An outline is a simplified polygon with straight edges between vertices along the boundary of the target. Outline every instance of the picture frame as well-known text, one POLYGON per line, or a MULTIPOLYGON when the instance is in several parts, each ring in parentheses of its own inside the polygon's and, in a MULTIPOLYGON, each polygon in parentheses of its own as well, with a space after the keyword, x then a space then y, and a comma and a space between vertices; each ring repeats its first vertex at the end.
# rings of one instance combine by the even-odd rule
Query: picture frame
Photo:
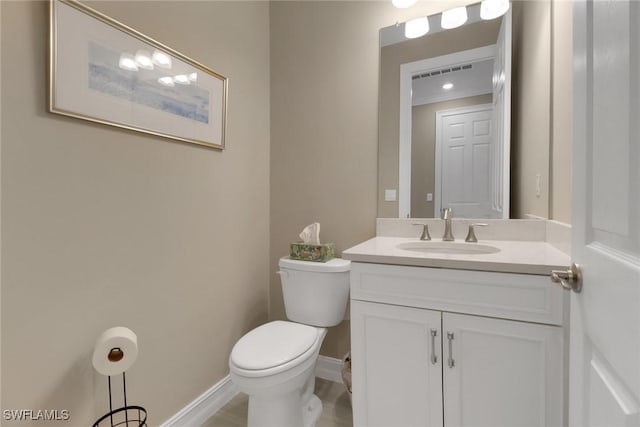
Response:
POLYGON ((50 0, 49 112, 222 150, 225 146, 228 79, 215 71, 131 28, 75 0, 50 0))

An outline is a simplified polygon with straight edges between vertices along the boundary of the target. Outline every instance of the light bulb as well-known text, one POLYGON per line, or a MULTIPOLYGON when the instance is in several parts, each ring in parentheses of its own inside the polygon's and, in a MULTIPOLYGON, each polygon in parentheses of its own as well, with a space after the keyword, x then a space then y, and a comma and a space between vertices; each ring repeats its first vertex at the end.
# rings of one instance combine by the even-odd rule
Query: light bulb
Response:
POLYGON ((119 62, 119 67, 126 70, 131 71, 138 71, 138 67, 132 55, 128 53, 123 53, 120 55, 119 62))
POLYGON ((407 8, 413 5, 418 1, 416 0, 392 0, 392 4, 397 8, 407 8))
POLYGON ((506 13, 510 7, 509 0, 484 0, 481 2, 480 15, 483 20, 491 20, 499 17, 506 13))
POLYGON ((190 80, 188 76, 184 74, 180 74, 182 75, 177 75, 173 77, 173 81, 176 83, 186 85, 190 84, 190 80))
POLYGON ((175 86, 174 82, 172 77, 168 76, 166 76, 158 79, 158 83, 159 83, 164 86, 171 87, 175 86))
POLYGON ((141 68, 147 70, 153 70, 154 66, 152 62, 151 56, 148 51, 144 50, 138 50, 136 53, 135 57, 135 61, 139 68, 141 68))
POLYGON ((443 29, 451 29, 456 28, 463 25, 467 20, 467 14, 466 7, 462 6, 445 11, 442 14, 441 21, 441 25, 443 29))
POLYGON ((405 38, 417 38, 422 36, 429 32, 429 23, 427 17, 421 17, 405 22, 405 38))
POLYGON ((152 63, 162 68, 169 69, 171 68, 172 64, 171 57, 163 52, 156 50, 155 50, 152 56, 152 63))

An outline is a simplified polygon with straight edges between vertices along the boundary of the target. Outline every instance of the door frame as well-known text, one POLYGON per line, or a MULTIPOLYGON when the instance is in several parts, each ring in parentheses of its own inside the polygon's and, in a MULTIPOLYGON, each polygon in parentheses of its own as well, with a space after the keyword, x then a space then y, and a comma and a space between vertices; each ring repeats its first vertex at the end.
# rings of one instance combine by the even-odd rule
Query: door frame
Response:
MULTIPOLYGON (((493 104, 487 103, 451 109, 436 111, 436 126, 435 149, 435 173, 434 196, 434 218, 440 218, 442 198, 442 158, 443 130, 442 123, 445 118, 450 116, 485 111, 491 112, 491 120, 493 120, 493 104)), ((490 155, 490 161, 494 158, 490 155)), ((491 164, 488 170, 492 170, 491 164)))

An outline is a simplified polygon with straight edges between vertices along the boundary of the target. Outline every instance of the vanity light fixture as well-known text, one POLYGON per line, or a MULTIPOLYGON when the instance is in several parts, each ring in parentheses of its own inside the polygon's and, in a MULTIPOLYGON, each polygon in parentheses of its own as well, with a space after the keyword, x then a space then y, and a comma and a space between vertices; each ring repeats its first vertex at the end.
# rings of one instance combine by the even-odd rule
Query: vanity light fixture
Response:
POLYGON ((413 5, 418 1, 416 0, 392 0, 392 4, 397 8, 407 8, 413 5))
POLYGON ((501 16, 507 12, 510 6, 509 0, 484 0, 481 2, 480 13, 481 19, 486 20, 491 20, 497 18, 501 16))
POLYGON ((451 83, 446 83, 441 87, 445 90, 449 90, 452 89, 454 85, 451 83))
POLYGON ((138 71, 138 66, 135 61, 132 54, 127 53, 123 53, 120 55, 119 62, 119 67, 122 69, 130 71, 138 71))
POLYGON ((147 70, 153 70, 154 67, 151 56, 149 52, 145 50, 137 50, 135 57, 135 61, 139 68, 147 70))
POLYGON ((405 37, 411 39, 420 37, 428 33, 429 29, 429 23, 427 17, 421 17, 405 22, 405 37))
POLYGON ((461 26, 466 22, 468 17, 466 7, 462 6, 460 7, 454 8, 443 12, 441 18, 441 27, 444 29, 452 29, 461 26))

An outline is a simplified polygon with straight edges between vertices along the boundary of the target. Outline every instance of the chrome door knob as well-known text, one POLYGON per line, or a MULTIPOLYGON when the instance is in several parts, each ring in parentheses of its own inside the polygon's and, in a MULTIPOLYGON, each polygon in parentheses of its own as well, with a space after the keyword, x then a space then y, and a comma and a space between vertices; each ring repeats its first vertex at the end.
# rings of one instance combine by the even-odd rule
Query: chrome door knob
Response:
POLYGON ((568 290, 572 290, 577 293, 581 292, 582 286, 582 272, 580 267, 578 264, 572 263, 570 269, 566 270, 552 270, 551 274, 551 278, 552 282, 560 284, 563 288, 568 290))

